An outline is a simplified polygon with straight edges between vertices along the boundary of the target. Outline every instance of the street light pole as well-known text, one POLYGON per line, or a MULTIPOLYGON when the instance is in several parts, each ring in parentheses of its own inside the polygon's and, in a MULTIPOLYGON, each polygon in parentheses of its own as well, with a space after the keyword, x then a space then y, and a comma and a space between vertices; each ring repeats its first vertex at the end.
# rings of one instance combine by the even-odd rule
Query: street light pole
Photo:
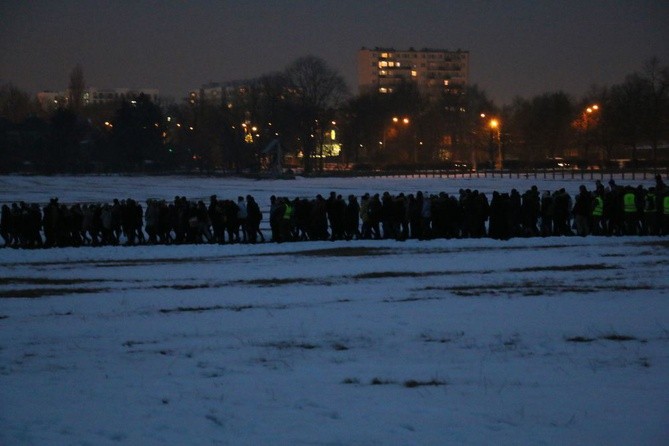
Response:
POLYGON ((389 130, 391 125, 401 123, 408 127, 410 120, 408 117, 399 118, 401 117, 393 116, 389 123, 385 124, 383 128, 382 141, 380 141, 380 145, 385 151, 387 149, 386 145, 387 139, 387 134, 389 130))
POLYGON ((501 129, 500 122, 496 119, 491 119, 489 124, 491 131, 491 159, 494 145, 496 145, 495 168, 499 170, 503 170, 503 156, 501 142, 501 129))
POLYGON ((584 152, 583 156, 586 162, 589 163, 589 158, 590 128, 590 116, 594 113, 599 112, 599 106, 596 104, 592 104, 594 105, 589 106, 583 111, 584 131, 585 136, 584 147, 584 152))

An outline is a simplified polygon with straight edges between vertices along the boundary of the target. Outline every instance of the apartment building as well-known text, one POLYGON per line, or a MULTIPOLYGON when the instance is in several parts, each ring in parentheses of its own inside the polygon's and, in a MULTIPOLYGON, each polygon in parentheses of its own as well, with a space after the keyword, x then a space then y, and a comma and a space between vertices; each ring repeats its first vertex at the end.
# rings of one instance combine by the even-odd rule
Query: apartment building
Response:
POLYGON ((235 103, 239 103, 245 95, 249 92, 250 86, 250 81, 246 80, 239 80, 221 83, 219 82, 211 82, 203 85, 199 88, 190 90, 188 94, 188 102, 193 105, 202 101, 212 104, 219 104, 224 103, 228 108, 232 108, 235 103))
POLYGON ((375 91, 382 93, 391 93, 401 84, 405 82, 412 82, 416 84, 420 92, 431 98, 438 99, 444 92, 449 93, 461 91, 468 84, 469 70, 469 52, 461 50, 453 51, 425 48, 418 50, 411 48, 407 50, 397 50, 393 48, 380 48, 368 49, 364 47, 358 51, 358 81, 360 93, 375 91))
MULTIPOLYGON (((99 89, 92 87, 87 89, 83 92, 82 103, 84 105, 98 104, 119 103, 124 100, 131 100, 142 94, 150 98, 152 102, 158 103, 160 98, 158 89, 131 89, 127 88, 99 89)), ((51 111, 57 108, 67 106, 69 101, 69 90, 55 92, 53 91, 44 91, 37 93, 36 97, 43 110, 47 111, 51 111)))
POLYGON ((84 93, 84 104, 99 104, 120 102, 124 100, 131 100, 142 94, 148 97, 153 103, 158 103, 159 99, 159 89, 133 89, 125 88, 103 89, 89 88, 84 93))

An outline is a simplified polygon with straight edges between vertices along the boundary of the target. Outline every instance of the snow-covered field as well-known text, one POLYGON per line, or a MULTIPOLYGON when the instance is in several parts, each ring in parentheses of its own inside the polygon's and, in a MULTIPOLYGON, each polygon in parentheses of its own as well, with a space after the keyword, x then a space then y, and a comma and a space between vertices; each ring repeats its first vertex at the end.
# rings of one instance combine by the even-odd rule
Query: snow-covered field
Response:
MULTIPOLYGON (((545 239, 321 242, 258 245, 117 247, 38 250, 0 249, 0 445, 120 444, 137 445, 305 445, 664 445, 669 435, 669 240, 649 237, 589 238, 566 237, 545 239)), ((453 193, 463 186, 483 191, 565 187, 574 195, 581 181, 388 179, 266 181, 133 177, 0 177, 0 202, 19 200, 42 203, 57 195, 62 202, 109 201, 113 198, 233 197, 251 192, 265 206, 270 195, 310 196, 335 190, 341 193, 442 191, 453 193)))

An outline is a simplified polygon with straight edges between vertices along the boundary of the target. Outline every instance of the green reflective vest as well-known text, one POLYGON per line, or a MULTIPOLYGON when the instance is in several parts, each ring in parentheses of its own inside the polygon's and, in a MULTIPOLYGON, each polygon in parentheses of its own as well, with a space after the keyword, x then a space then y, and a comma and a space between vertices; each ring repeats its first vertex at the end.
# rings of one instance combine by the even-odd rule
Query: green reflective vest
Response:
POLYGON ((634 213, 637 211, 635 199, 635 194, 632 192, 628 192, 624 195, 623 199, 624 207, 624 212, 627 213, 634 213))
POLYGON ((600 196, 596 196, 594 200, 595 201, 593 211, 592 210, 592 215, 596 217, 600 217, 603 215, 604 201, 602 197, 600 196))
POLYGON ((293 206, 287 203, 285 205, 285 211, 283 217, 286 220, 290 220, 292 216, 293 212, 293 206))
POLYGON ((663 211, 664 215, 669 215, 669 195, 666 195, 663 200, 663 211))

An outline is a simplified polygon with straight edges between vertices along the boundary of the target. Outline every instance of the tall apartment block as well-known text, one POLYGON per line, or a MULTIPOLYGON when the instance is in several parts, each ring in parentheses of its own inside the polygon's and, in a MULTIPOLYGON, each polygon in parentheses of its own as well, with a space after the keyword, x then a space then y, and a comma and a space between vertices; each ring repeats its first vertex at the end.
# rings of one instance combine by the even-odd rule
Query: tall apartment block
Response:
POLYGON ((440 97, 444 92, 448 93, 459 92, 467 85, 469 72, 469 52, 460 50, 452 51, 437 49, 426 49, 416 50, 412 48, 405 50, 397 50, 393 48, 380 48, 368 49, 364 47, 358 51, 358 81, 360 93, 375 91, 382 93, 390 93, 403 82, 414 82, 421 93, 435 99, 440 97))

